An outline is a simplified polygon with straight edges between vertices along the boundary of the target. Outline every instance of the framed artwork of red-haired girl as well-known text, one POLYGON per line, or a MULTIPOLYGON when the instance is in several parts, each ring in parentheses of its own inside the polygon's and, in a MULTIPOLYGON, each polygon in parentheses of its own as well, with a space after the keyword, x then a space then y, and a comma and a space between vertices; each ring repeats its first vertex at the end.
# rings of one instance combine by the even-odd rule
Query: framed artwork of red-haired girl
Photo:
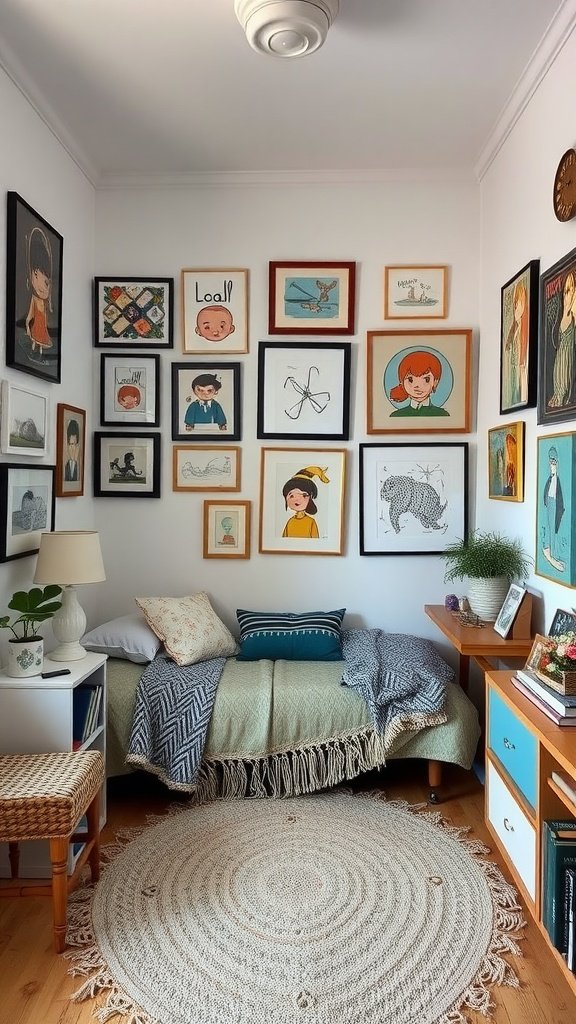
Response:
POLYGON ((501 289, 500 388, 500 410, 502 414, 536 405, 537 391, 537 366, 536 351, 538 328, 538 299, 539 261, 534 259, 512 277, 501 289))

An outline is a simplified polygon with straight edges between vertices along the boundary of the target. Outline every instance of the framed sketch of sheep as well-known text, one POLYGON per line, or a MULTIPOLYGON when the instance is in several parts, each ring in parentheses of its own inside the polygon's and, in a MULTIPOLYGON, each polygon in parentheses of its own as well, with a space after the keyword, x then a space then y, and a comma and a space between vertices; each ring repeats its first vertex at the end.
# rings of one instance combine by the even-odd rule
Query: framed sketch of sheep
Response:
POLYGON ((447 545, 467 536, 468 510, 468 443, 409 444, 393 443, 389 444, 369 443, 360 445, 360 555, 413 554, 441 554, 447 545))
POLYGON ((42 464, 21 465, 4 463, 0 465, 0 562, 4 562, 36 553, 39 548, 41 532, 55 530, 55 467, 42 464))

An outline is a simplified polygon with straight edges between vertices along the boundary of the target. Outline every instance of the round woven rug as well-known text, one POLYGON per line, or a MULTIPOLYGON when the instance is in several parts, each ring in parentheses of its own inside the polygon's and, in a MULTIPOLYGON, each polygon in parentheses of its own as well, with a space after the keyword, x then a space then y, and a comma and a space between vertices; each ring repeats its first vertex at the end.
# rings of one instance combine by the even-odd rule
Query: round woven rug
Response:
POLYGON ((501 954, 519 951, 514 935, 523 923, 514 888, 506 883, 496 866, 481 859, 487 848, 463 838, 467 830, 448 827, 438 812, 421 813, 411 805, 339 792, 292 799, 224 802, 188 807, 159 821, 116 850, 94 892, 90 887, 72 897, 70 942, 88 947, 72 954, 72 972, 91 975, 74 997, 80 999, 106 989, 108 1002, 99 1019, 107 1021, 117 1013, 139 1024, 356 1024, 454 1024, 463 1019, 466 1006, 486 1012, 490 1005, 488 987, 493 983, 517 984, 516 976, 501 954))

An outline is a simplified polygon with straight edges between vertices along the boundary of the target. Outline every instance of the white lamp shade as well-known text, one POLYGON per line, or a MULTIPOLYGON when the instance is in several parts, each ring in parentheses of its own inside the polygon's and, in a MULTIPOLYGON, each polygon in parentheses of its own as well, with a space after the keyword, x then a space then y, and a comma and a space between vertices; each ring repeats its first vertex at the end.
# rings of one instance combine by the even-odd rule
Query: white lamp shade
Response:
POLYGON ((34 578, 34 583, 42 584, 77 585, 101 582, 106 580, 98 532, 93 531, 57 531, 41 534, 39 550, 34 578))

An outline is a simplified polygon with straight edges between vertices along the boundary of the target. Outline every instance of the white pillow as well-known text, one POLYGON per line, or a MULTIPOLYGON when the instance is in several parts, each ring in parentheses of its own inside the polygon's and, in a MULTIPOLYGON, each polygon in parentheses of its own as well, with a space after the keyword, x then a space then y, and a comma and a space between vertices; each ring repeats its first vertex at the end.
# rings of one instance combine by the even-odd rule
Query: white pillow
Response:
POLYGON ((140 664, 146 664, 152 660, 161 646, 159 639, 148 625, 144 616, 138 613, 133 613, 107 621, 91 630, 82 638, 81 643, 87 650, 106 654, 110 657, 127 660, 140 664))
POLYGON ((163 642, 168 655, 179 665, 188 665, 218 657, 228 657, 236 654, 237 646, 235 639, 213 609, 205 592, 179 598, 165 597, 134 598, 143 612, 150 627, 163 642))

